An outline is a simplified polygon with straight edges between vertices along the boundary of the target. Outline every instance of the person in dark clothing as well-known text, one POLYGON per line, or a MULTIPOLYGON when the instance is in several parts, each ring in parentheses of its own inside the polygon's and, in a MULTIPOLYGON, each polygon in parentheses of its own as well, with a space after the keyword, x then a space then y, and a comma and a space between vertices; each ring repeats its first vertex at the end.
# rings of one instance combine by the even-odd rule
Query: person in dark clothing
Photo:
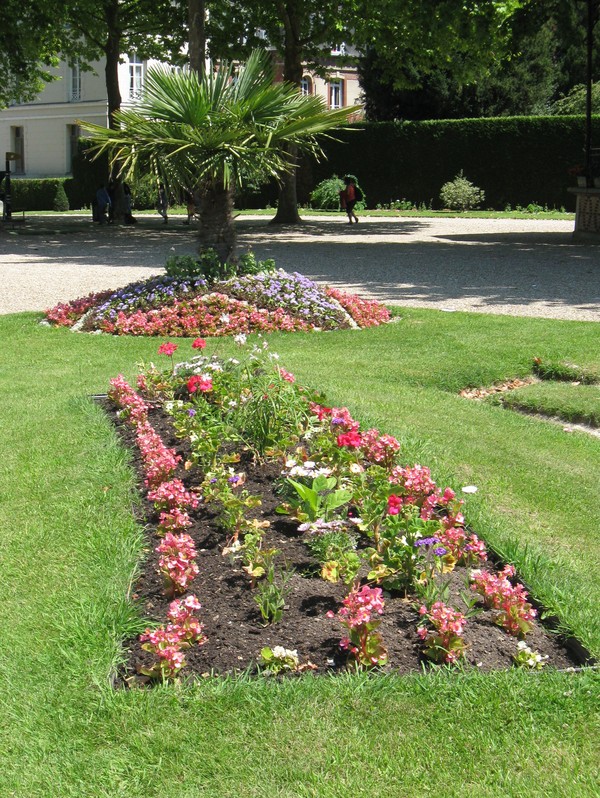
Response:
POLYGON ((107 220, 106 213, 111 204, 111 200, 108 192, 104 184, 101 184, 96 192, 95 203, 96 216, 95 220, 102 224, 107 220))
POLYGON ((340 198, 340 207, 347 212, 349 224, 360 222, 354 211, 354 208, 358 199, 355 179, 351 176, 344 177, 345 188, 341 190, 339 194, 340 198))

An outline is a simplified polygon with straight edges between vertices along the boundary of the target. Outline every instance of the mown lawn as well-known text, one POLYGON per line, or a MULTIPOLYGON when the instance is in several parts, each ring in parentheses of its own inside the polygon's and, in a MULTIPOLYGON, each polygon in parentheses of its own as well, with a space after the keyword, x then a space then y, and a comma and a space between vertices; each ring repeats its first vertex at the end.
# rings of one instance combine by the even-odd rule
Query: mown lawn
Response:
MULTIPOLYGON (((37 326, 38 314, 0 317, 0 332, 5 343, 0 370, 0 498, 2 585, 1 648, 0 795, 23 798, 115 796, 331 798, 384 794, 400 798, 424 794, 451 796, 599 796, 600 674, 592 670, 576 673, 439 673, 435 676, 310 678, 282 683, 208 680, 193 688, 113 693, 108 678, 119 658, 120 642, 136 620, 126 595, 145 542, 130 513, 136 496, 127 458, 107 420, 88 397, 106 390, 108 379, 120 372, 132 379, 136 361, 157 359, 158 340, 84 336, 37 326)), ((467 499, 467 519, 489 544, 510 557, 539 597, 599 656, 600 448, 598 441, 491 405, 458 398, 459 389, 529 373, 533 357, 570 360, 597 371, 600 367, 599 326, 594 324, 406 310, 398 323, 373 331, 271 336, 271 347, 299 380, 324 389, 331 403, 347 404, 355 416, 403 439, 405 459, 430 465, 437 480, 455 487, 476 484, 480 491, 467 499)), ((213 349, 226 352, 228 343, 215 342, 213 349)))

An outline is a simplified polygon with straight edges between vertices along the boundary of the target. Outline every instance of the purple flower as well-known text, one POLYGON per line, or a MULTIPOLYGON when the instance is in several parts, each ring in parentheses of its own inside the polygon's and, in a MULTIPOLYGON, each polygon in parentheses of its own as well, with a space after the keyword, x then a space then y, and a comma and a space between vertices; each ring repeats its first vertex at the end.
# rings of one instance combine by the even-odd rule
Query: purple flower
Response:
POLYGON ((442 547, 444 546, 440 546, 433 549, 433 554, 437 556, 442 557, 448 553, 446 548, 442 547))
POLYGON ((192 417, 196 415, 196 410, 192 408, 191 408, 187 410, 189 418, 190 417, 192 417))
POLYGON ((426 546, 430 546, 440 541, 437 537, 430 537, 426 538, 421 538, 414 543, 415 547, 426 546))

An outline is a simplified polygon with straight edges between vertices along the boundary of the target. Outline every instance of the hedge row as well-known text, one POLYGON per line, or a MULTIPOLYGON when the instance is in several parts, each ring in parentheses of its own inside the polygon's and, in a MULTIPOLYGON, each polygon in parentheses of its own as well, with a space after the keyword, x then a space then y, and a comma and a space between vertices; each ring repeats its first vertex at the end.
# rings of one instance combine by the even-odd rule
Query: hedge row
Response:
MULTIPOLYGON (((439 196, 442 185, 456 176, 462 169, 469 180, 485 191, 485 206, 496 209, 535 202, 544 205, 574 209, 575 199, 566 189, 577 182, 567 171, 584 160, 585 120, 580 116, 564 117, 517 117, 411 122, 358 123, 335 134, 338 141, 325 141, 323 148, 327 158, 317 164, 303 164, 299 178, 301 202, 307 202, 310 188, 334 173, 340 175, 351 172, 358 176, 371 207, 404 198, 417 203, 432 203, 434 208, 441 208, 439 196)), ((600 117, 593 117, 593 141, 600 142, 600 117)))
MULTIPOLYGON (((466 177, 485 192, 485 206, 502 210, 507 205, 526 205, 532 202, 551 207, 574 209, 575 199, 566 189, 576 183, 567 171, 584 160, 585 121, 582 116, 565 117, 518 117, 412 122, 357 123, 335 134, 336 140, 324 140, 325 157, 320 163, 302 162, 298 175, 298 199, 301 204, 308 204, 310 192, 325 178, 350 172, 357 175, 371 207, 403 199, 440 208, 440 187, 463 170, 466 177)), ((106 160, 90 161, 86 154, 84 141, 73 164, 73 177, 38 180, 16 179, 12 181, 13 210, 64 210, 63 186, 71 209, 89 207, 99 184, 107 181, 108 167, 106 160)), ((275 204, 277 196, 276 186, 272 184, 237 196, 237 207, 263 207, 268 203, 275 204)), ((155 181, 150 177, 132 186, 135 208, 154 207, 155 181)), ((593 141, 600 141, 600 117, 594 117, 593 141)))

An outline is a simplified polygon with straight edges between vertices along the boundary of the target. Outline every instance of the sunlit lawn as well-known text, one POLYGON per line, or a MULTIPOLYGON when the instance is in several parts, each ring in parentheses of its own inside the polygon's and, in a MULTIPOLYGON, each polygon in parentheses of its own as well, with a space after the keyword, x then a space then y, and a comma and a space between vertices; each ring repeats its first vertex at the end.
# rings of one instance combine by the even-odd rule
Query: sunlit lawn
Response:
MULTIPOLYGON (((440 673, 435 676, 310 678, 283 683, 208 680, 195 687, 114 693, 109 682, 134 612, 126 596, 144 545, 142 531, 133 521, 134 483, 128 460, 109 423, 88 395, 105 391, 109 378, 120 372, 133 378, 137 361, 157 359, 158 340, 79 335, 37 326, 37 314, 0 317, 0 332, 5 343, 0 371, 0 518, 2 522, 2 557, 0 795, 22 798, 116 796, 336 798, 382 794, 401 798, 428 795, 487 797, 598 796, 600 677, 593 669, 578 673, 440 673)), ((364 424, 375 424, 402 439, 406 461, 430 465, 438 481, 455 487, 476 484, 479 492, 467 499, 466 518, 491 546, 511 557, 531 587, 596 656, 600 655, 600 510, 600 447, 597 440, 492 405, 460 399, 459 389, 530 373, 532 357, 570 360, 600 370, 598 324, 406 310, 400 322, 371 331, 271 336, 270 344, 300 381, 324 389, 332 403, 347 405, 364 424)), ((212 351, 227 352, 229 343, 211 342, 212 351)))

